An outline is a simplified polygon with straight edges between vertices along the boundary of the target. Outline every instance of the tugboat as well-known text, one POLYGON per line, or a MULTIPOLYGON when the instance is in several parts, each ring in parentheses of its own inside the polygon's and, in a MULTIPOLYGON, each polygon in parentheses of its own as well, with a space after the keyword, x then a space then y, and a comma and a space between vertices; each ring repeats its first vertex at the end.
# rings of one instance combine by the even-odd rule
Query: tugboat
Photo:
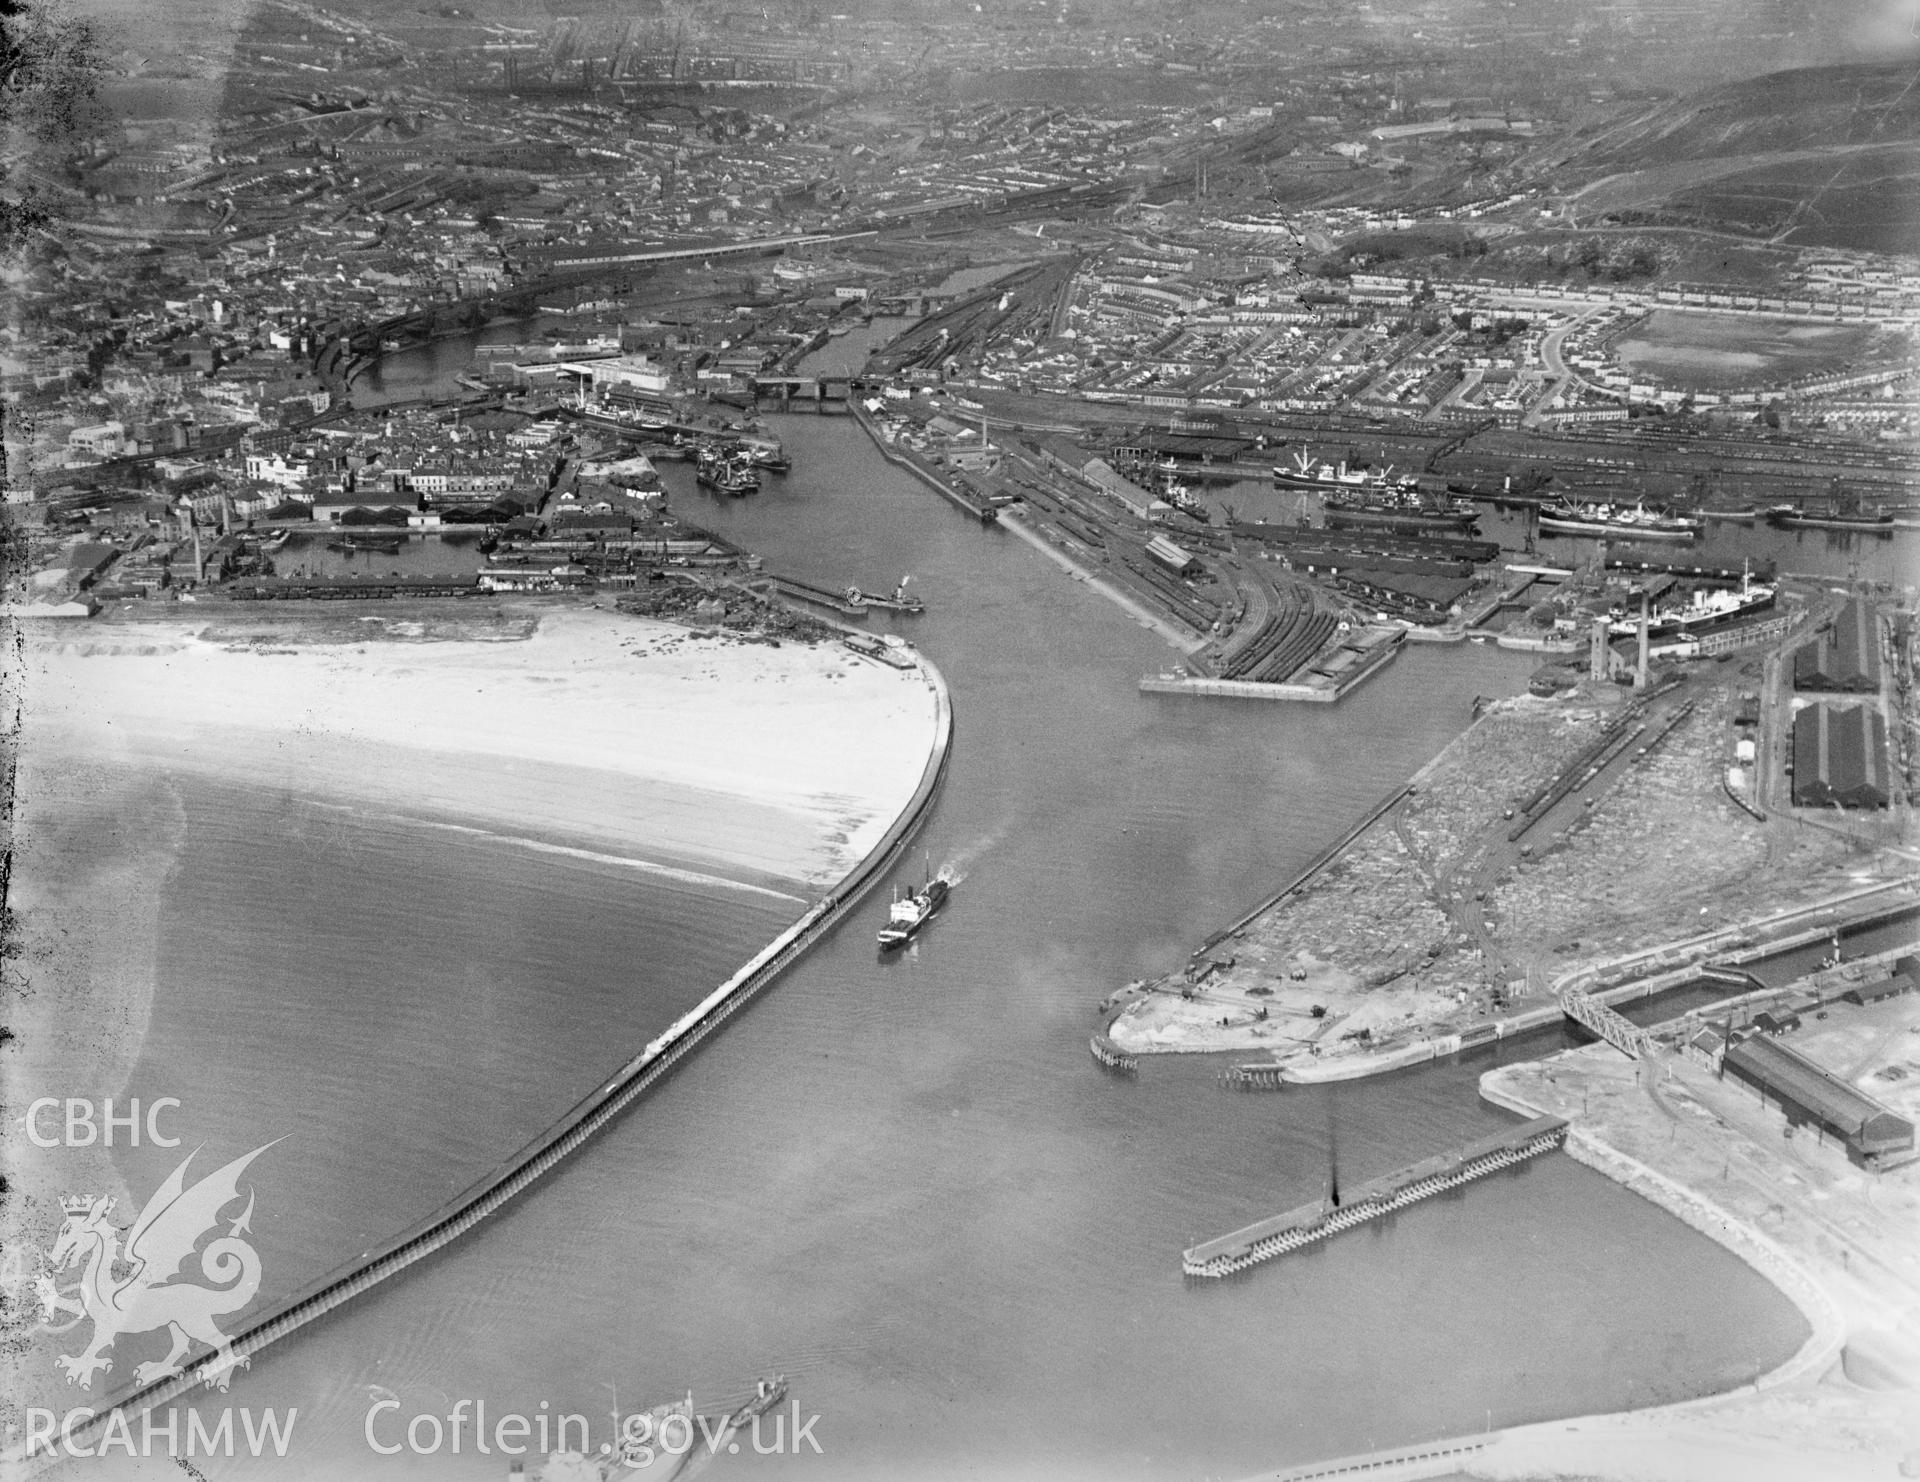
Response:
POLYGON ((904 576, 888 597, 863 592, 856 587, 850 587, 847 593, 848 601, 859 601, 863 606, 912 614, 925 612, 925 604, 919 597, 907 595, 907 587, 910 577, 904 576))
POLYGON ((947 880, 932 873, 929 866, 927 878, 923 885, 903 899, 896 897, 890 905, 888 923, 878 932, 878 944, 883 951, 896 949, 906 944, 944 903, 951 890, 947 880))
POLYGON ((775 473, 785 473, 791 470, 791 460, 784 447, 776 438, 749 435, 741 438, 737 450, 745 454, 756 470, 775 473))
POLYGON ((1162 492, 1163 499, 1176 510, 1204 525, 1211 523, 1211 511, 1194 497, 1190 488, 1176 479, 1169 477, 1165 482, 1162 492))

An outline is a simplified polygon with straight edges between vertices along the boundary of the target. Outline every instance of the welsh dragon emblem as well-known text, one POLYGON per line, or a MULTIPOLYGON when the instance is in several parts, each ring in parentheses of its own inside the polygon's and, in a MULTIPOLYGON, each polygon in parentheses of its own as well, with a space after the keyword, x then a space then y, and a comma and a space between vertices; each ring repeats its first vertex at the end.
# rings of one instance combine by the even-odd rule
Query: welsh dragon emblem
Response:
POLYGON ((45 1321, 64 1309, 78 1314, 68 1328, 87 1318, 93 1323, 92 1339, 83 1354, 55 1359, 70 1382, 90 1389, 96 1372, 111 1372, 110 1350, 121 1336, 166 1328, 172 1345, 164 1359, 138 1364, 133 1377, 142 1385, 180 1373, 192 1344, 205 1344, 219 1356, 206 1381, 210 1388, 228 1389, 233 1368, 248 1366, 248 1357, 236 1354, 215 1318, 244 1309, 259 1291, 261 1272, 259 1256, 247 1239, 255 1201, 249 1188, 245 1210, 201 1249, 201 1238, 218 1230, 224 1209, 240 1197, 239 1176, 271 1142, 232 1161, 190 1186, 185 1182, 192 1152, 175 1168, 124 1233, 109 1221, 113 1198, 66 1197, 64 1225, 47 1255, 47 1265, 56 1275, 78 1265, 84 1268, 78 1287, 63 1290, 51 1279, 38 1283, 45 1321), (212 1285, 179 1278, 198 1248, 198 1270, 212 1285))

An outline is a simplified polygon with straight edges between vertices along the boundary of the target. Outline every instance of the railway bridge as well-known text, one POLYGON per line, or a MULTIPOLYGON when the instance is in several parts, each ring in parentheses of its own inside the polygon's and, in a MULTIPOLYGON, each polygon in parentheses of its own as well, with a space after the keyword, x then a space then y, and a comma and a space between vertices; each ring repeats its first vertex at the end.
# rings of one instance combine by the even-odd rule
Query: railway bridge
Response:
POLYGON ((1560 1005, 1566 1017, 1582 1026, 1632 1059, 1646 1058, 1652 1052, 1653 1040, 1647 1031, 1635 1025, 1606 1004, 1577 988, 1567 987, 1559 995, 1560 1005))
POLYGON ((822 377, 783 375, 760 375, 752 378, 751 388, 756 399, 778 401, 781 410, 845 410, 853 391, 851 378, 844 376, 822 377))

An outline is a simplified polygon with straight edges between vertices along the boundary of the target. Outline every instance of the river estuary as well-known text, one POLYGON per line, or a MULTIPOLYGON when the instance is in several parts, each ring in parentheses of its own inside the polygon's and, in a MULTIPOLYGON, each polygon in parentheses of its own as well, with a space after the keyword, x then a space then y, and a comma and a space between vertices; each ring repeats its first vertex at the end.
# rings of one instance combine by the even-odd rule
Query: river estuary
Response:
MULTIPOLYGON (((944 793, 900 879, 918 878, 922 852, 962 876, 946 912, 898 959, 877 957, 877 897, 649 1098, 531 1196, 448 1252, 256 1361, 231 1400, 299 1409, 302 1463, 221 1461, 209 1475, 506 1477, 501 1455, 374 1456, 362 1431, 371 1402, 396 1399, 385 1441, 409 1418, 484 1397, 490 1413, 585 1412, 605 1440, 612 1406, 738 1397, 756 1375, 783 1371, 822 1455, 720 1457, 711 1476, 1203 1478, 1485 1427, 1673 1400, 1742 1383, 1791 1354, 1804 1330, 1791 1306, 1731 1255, 1561 1154, 1232 1282, 1195 1287, 1180 1276, 1181 1247, 1320 1195, 1336 1145, 1342 1179, 1368 1178, 1509 1122, 1474 1094, 1491 1054, 1332 1089, 1229 1095, 1208 1056, 1149 1061, 1135 1080, 1104 1074, 1085 1049, 1099 997, 1135 976, 1163 971, 1293 871, 1470 722, 1473 698, 1519 692, 1535 660, 1489 647, 1412 647, 1338 706, 1222 703, 1137 693, 1136 680, 1171 657, 1166 644, 1006 532, 982 527, 887 465, 848 419, 776 418, 796 466, 753 499, 722 503, 667 464, 674 506, 802 578, 878 589, 909 573, 929 612, 890 620, 942 668, 956 707, 955 757, 944 793)), ((772 935, 786 912, 570 860, 252 791, 182 788, 152 1024, 130 1091, 216 1083, 194 1129, 223 1147, 297 1130, 269 1188, 288 1263, 316 1273, 436 1201, 551 1116, 772 935), (220 1024, 223 1061, 194 1050, 220 1024)), ((145 1188, 157 1163, 131 1160, 128 1182, 145 1188)))

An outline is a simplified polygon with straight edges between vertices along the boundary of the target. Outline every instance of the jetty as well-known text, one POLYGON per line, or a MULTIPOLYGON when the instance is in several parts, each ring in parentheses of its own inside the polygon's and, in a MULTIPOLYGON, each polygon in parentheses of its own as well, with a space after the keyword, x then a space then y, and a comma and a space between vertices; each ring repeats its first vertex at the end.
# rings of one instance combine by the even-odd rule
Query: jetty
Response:
POLYGON ((1278 1062, 1249 1062, 1236 1064, 1221 1073, 1219 1080, 1221 1085, 1233 1090, 1280 1090, 1289 1086, 1285 1074, 1286 1067, 1278 1062))
POLYGON ((1141 692, 1319 703, 1335 703, 1394 658, 1406 639, 1407 629, 1383 625, 1370 625, 1345 633, 1329 631, 1321 635, 1327 640, 1316 656, 1301 659, 1295 666, 1295 677, 1284 681, 1243 679, 1174 673, 1144 676, 1137 685, 1141 692))
POLYGON ((1191 1278, 1224 1278, 1261 1262, 1305 1247, 1373 1221, 1415 1203, 1563 1146, 1568 1128, 1566 1120, 1548 1115, 1361 1185, 1336 1203, 1333 1198, 1318 1200, 1185 1250, 1182 1260, 1183 1272, 1191 1278))
POLYGON ((843 589, 838 592, 797 578, 769 573, 748 584, 757 590, 770 590, 815 604, 846 615, 865 615, 869 605, 864 595, 853 589, 843 589))

